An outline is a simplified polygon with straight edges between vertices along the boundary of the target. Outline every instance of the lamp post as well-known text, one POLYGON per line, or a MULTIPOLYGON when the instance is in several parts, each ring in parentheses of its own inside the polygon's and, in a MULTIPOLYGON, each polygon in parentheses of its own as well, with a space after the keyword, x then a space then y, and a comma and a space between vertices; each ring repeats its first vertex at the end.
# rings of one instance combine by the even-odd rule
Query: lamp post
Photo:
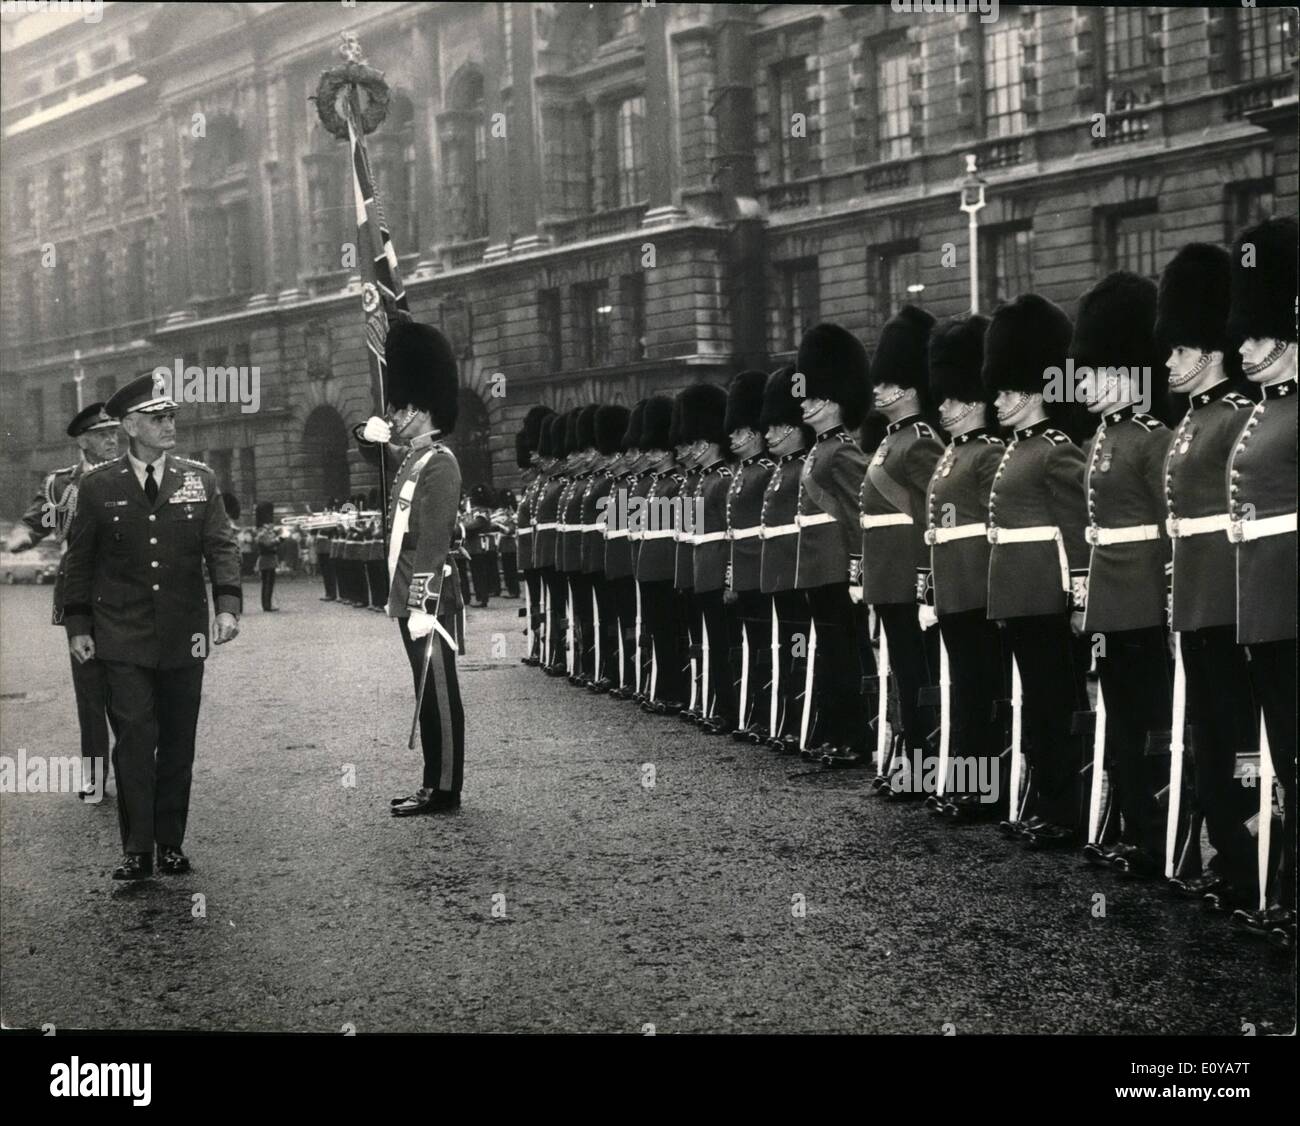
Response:
POLYGON ((74 380, 76 391, 76 405, 78 413, 83 407, 83 391, 84 371, 80 362, 80 352, 79 348, 74 348, 74 380))
POLYGON ((961 184, 961 200, 960 209, 968 215, 971 306, 972 315, 979 312, 978 236, 978 223, 977 214, 985 205, 985 192, 986 182, 976 172, 976 155, 972 153, 965 156, 967 174, 961 184))

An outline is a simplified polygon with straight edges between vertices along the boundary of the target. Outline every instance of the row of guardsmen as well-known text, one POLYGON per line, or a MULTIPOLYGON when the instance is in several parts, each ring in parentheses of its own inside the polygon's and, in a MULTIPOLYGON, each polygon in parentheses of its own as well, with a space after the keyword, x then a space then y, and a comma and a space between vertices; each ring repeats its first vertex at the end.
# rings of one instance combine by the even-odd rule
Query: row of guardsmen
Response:
POLYGON ((1006 837, 1035 849, 1070 849, 1128 879, 1163 881, 1173 893, 1230 915, 1242 933, 1294 945, 1296 542, 1296 223, 1277 218, 1240 233, 1232 248, 1189 243, 1169 261, 1159 281, 1113 272, 1081 296, 1074 320, 1045 297, 1026 293, 993 312, 936 321, 911 305, 883 325, 872 360, 857 337, 833 323, 808 330, 792 367, 738 373, 726 389, 702 383, 634 405, 529 410, 515 444, 526 484, 517 516, 519 564, 526 580, 527 663, 588 690, 638 702, 642 710, 830 766, 873 769, 872 789, 885 800, 921 803, 952 823, 994 821, 1006 837), (855 437, 872 407, 884 430, 866 452, 855 437), (1281 831, 1274 826, 1274 778, 1282 791, 1281 831))
POLYGON ((385 547, 379 512, 357 509, 333 510, 304 517, 291 517, 286 520, 312 532, 314 549, 324 589, 320 600, 383 612, 388 600, 388 577, 385 547))

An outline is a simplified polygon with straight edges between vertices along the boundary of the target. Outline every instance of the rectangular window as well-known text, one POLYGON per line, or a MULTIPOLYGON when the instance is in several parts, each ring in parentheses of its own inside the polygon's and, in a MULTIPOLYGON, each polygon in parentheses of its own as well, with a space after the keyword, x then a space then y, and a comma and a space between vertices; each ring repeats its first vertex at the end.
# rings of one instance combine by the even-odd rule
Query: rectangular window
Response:
POLYGON ((807 88, 808 76, 805 59, 799 57, 786 60, 771 68, 772 113, 770 130, 772 139, 772 174, 777 183, 810 175, 809 159, 810 143, 808 132, 808 121, 811 111, 807 88), (796 120, 803 121, 800 135, 795 135, 796 120), (803 115, 796 119, 795 114, 803 115))
POLYGON ((1247 227, 1253 226, 1274 215, 1275 207, 1274 186, 1272 180, 1235 183, 1227 186, 1226 226, 1224 243, 1230 245, 1236 234, 1247 227))
POLYGON ((76 327, 73 317, 72 279, 75 244, 65 243, 56 247, 55 265, 47 270, 50 283, 50 302, 47 308, 47 335, 58 337, 73 332, 76 327))
POLYGON ((588 367, 602 366, 610 362, 610 325, 613 310, 609 299, 608 282, 602 281, 574 286, 574 303, 577 320, 577 328, 584 365, 588 367))
POLYGON ((644 130, 645 100, 643 95, 621 101, 617 108, 617 207, 630 207, 642 201, 645 196, 645 175, 644 130))
POLYGON ((1243 7, 1236 11, 1238 56, 1238 81, 1248 81, 1288 73, 1294 65, 1296 50, 1296 9, 1292 7, 1264 8, 1266 7, 1243 7))
POLYGON ((129 202, 144 196, 144 169, 142 143, 138 138, 126 141, 123 147, 123 174, 122 195, 124 200, 129 202))
POLYGON ((545 367, 548 372, 560 371, 563 367, 563 358, 561 293, 558 288, 541 289, 538 294, 539 319, 545 367))
POLYGON ((86 273, 79 302, 84 312, 84 326, 91 329, 102 327, 107 321, 109 310, 110 284, 108 255, 103 245, 92 245, 86 254, 86 273))
POLYGON ((1029 223, 988 228, 981 231, 980 279, 981 310, 989 315, 998 305, 1033 290, 1033 231, 1029 223))
POLYGON ((118 381, 114 376, 99 376, 95 382, 95 401, 105 402, 117 391, 118 381))
POLYGON ((330 169, 323 164, 318 164, 311 169, 308 184, 308 211, 310 219, 312 262, 315 269, 323 273, 340 269, 339 243, 336 237, 339 222, 333 176, 330 169))
POLYGON ((252 290, 252 263, 250 251, 250 231, 248 201, 240 201, 231 204, 225 212, 227 252, 229 267, 228 283, 225 291, 234 294, 243 294, 252 290))
POLYGON ((38 251, 29 257, 25 283, 18 286, 19 308, 21 322, 19 329, 21 337, 29 341, 39 339, 42 334, 41 302, 42 288, 46 283, 48 271, 42 266, 41 255, 38 251))
POLYGON ((137 239, 128 244, 126 254, 124 289, 123 295, 127 317, 132 321, 142 320, 148 315, 146 287, 146 242, 142 239, 137 239))
POLYGON ((1104 9, 1105 71, 1108 80, 1107 105, 1110 112, 1127 110, 1151 102, 1155 97, 1159 77, 1158 68, 1148 49, 1149 13, 1145 7, 1109 7, 1104 9))
POLYGON ((876 55, 876 105, 878 152, 877 160, 899 159, 911 155, 911 110, 909 98, 911 85, 909 74, 910 45, 904 38, 880 47, 876 55))
POLYGON ((255 447, 242 447, 239 452, 239 484, 238 495, 249 498, 258 496, 255 447))
POLYGON ((104 187, 104 174, 103 153, 97 150, 86 154, 84 185, 83 183, 85 205, 89 211, 104 206, 106 202, 104 187))
POLYGON ((1156 202, 1152 200, 1109 216, 1107 245, 1108 271, 1125 270, 1154 279, 1159 277, 1159 238, 1162 225, 1156 202))
POLYGON ((69 208, 67 168, 61 163, 54 165, 49 169, 47 179, 47 201, 50 220, 56 222, 65 217, 69 208))
POLYGON ((640 3, 600 3, 594 5, 596 20, 596 35, 598 44, 602 44, 627 35, 635 34, 639 28, 640 3))
POLYGON ((16 230, 24 234, 28 231, 32 224, 31 191, 31 179, 27 176, 21 176, 16 179, 14 189, 13 218, 16 230))
POLYGON ((985 137, 1002 137, 1023 132, 1026 126, 1022 106, 1022 65, 1021 26, 1013 21, 996 24, 983 30, 983 60, 985 137))
POLYGON ((35 75, 24 80, 22 84, 22 94, 24 99, 29 98, 33 98, 39 96, 42 90, 42 79, 40 75, 35 75))
POLYGON ((77 63, 75 58, 66 61, 58 65, 55 70, 55 79, 56 85, 61 85, 73 81, 77 75, 77 63))
POLYGON ((70 422, 79 410, 77 403, 77 384, 73 381, 69 381, 60 385, 60 416, 70 422))
POLYGON ((39 442, 45 441, 46 433, 44 410, 44 396, 41 388, 27 388, 25 393, 26 403, 25 420, 33 427, 35 440, 39 442))
POLYGON ((882 248, 878 253, 875 286, 876 299, 875 306, 877 329, 906 303, 920 301, 921 272, 919 251, 915 241, 882 248))
POLYGON ((779 264, 781 289, 780 296, 782 317, 780 326, 778 350, 795 350, 804 333, 820 320, 820 284, 817 258, 810 258, 779 264))
POLYGON ((93 70, 100 70, 113 65, 116 60, 116 48, 111 45, 95 51, 91 54, 91 64, 93 70))
POLYGON ((625 355, 629 361, 638 361, 645 357, 645 336, 646 328, 645 305, 645 278, 642 273, 625 274, 620 281, 620 298, 625 317, 626 344, 625 355))

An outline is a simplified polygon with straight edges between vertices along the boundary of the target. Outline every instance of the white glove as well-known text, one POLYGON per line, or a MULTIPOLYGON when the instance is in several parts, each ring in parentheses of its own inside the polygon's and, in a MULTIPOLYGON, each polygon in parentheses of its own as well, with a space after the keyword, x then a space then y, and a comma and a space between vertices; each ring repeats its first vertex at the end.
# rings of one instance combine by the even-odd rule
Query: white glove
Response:
POLYGON ((417 640, 425 638, 433 631, 436 617, 419 611, 412 611, 408 619, 408 630, 412 639, 417 640))
POLYGON ((935 608, 931 606, 923 605, 918 607, 918 619, 920 627, 923 631, 928 629, 937 624, 937 612, 935 608))
POLYGON ((863 587, 860 585, 849 585, 848 592, 852 601, 856 604, 861 604, 863 597, 863 587))
POLYGON ((363 438, 370 443, 387 444, 391 437, 391 425, 379 416, 371 416, 366 422, 362 432, 363 438))

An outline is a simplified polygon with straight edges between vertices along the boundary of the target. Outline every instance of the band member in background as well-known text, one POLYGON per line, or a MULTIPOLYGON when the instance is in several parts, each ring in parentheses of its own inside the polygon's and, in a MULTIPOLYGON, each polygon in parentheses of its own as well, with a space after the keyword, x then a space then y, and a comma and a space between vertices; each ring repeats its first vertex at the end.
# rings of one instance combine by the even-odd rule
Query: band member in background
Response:
POLYGON ((469 554, 470 568, 476 605, 480 608, 487 608, 494 585, 498 559, 494 541, 491 513, 495 500, 491 487, 481 483, 472 488, 469 495, 469 509, 465 525, 466 537, 466 548, 469 554))
POLYGON ((1085 669, 1076 667, 1070 610, 1082 610, 1087 557, 1083 451, 1050 420, 1043 396, 1052 369, 1063 371, 1073 329, 1067 314, 1037 294, 1025 294, 998 308, 985 336, 983 378, 988 394, 995 395, 999 423, 1015 431, 996 473, 989 500, 990 558, 988 616, 1006 622, 1008 640, 1022 680, 1024 754, 1031 768, 1030 785, 1022 816, 1017 816, 1017 794, 1011 794, 1011 817, 1001 824, 1005 833, 1038 848, 1066 848, 1081 843, 1080 772, 1084 765, 1083 744, 1073 727, 1074 713, 1086 709, 1085 669))
POLYGON ((593 654, 591 691, 605 693, 617 685, 619 677, 617 615, 612 587, 605 572, 606 546, 606 531, 612 523, 608 509, 616 483, 622 479, 623 459, 621 444, 628 425, 629 410, 619 404, 598 407, 594 419, 594 438, 598 459, 594 464, 590 483, 584 494, 581 516, 584 530, 582 534, 582 568, 588 584, 593 589, 597 616, 593 636, 598 650, 593 654))
POLYGON ((1157 416, 1141 409, 1164 401, 1165 382, 1154 336, 1157 290, 1152 281, 1123 271, 1110 274, 1080 298, 1070 353, 1077 371, 1088 368, 1080 389, 1101 422, 1086 450, 1085 488, 1087 497, 1089 558, 1084 634, 1091 636, 1105 709, 1105 761, 1111 784, 1111 807, 1121 815, 1122 831, 1116 844, 1105 829, 1084 850, 1124 874, 1148 880, 1162 875, 1165 825, 1157 810, 1156 797, 1168 774, 1152 768, 1152 747, 1170 731, 1172 703, 1164 609, 1165 571, 1170 549, 1164 526, 1163 464, 1170 433, 1157 416))
POLYGON ((461 478, 458 461, 442 440, 454 430, 458 412, 458 380, 456 362, 450 344, 436 328, 416 322, 400 321, 391 326, 385 343, 388 406, 396 413, 391 424, 378 416, 368 419, 358 438, 386 450, 393 438, 407 444, 389 495, 389 616, 397 619, 419 703, 419 721, 424 762, 421 784, 411 795, 393 800, 390 813, 398 817, 446 812, 460 806, 464 761, 464 712, 457 679, 456 654, 464 649, 458 626, 463 607, 449 555, 457 526, 461 478))
POLYGON ((887 422, 885 436, 870 458, 861 486, 862 600, 874 608, 887 637, 890 672, 898 687, 902 756, 891 763, 876 792, 896 801, 923 800, 922 777, 912 776, 917 762, 928 772, 926 761, 932 754, 930 735, 935 726, 933 711, 919 706, 919 691, 938 682, 938 645, 928 645, 917 608, 926 601, 924 588, 917 590, 929 570, 929 549, 924 541, 926 493, 934 469, 945 450, 941 438, 923 418, 928 392, 928 340, 935 318, 916 306, 906 305, 883 325, 871 366, 874 408, 887 422))
POLYGON ((565 466, 565 415, 552 414, 541 421, 539 432, 539 453, 542 466, 549 466, 549 473, 537 496, 533 561, 546 592, 545 648, 541 656, 543 671, 552 676, 564 674, 566 636, 567 586, 556 568, 556 555, 559 503, 569 480, 565 466))
MULTIPOLYGON (((333 542, 339 532, 337 527, 321 526, 315 531, 314 546, 318 569, 322 579, 325 593, 319 600, 331 602, 338 600, 337 578, 333 557, 333 542)), ((338 505, 338 501, 332 497, 325 509, 329 512, 336 512, 338 505)))
POLYGON ((1002 728, 996 717, 995 702, 1007 698, 1000 630, 987 616, 990 545, 987 536, 989 494, 1004 452, 1004 443, 989 431, 987 397, 980 378, 988 318, 976 315, 943 321, 932 330, 929 341, 930 398, 939 404, 939 421, 951 439, 933 473, 927 492, 926 542, 930 545, 930 573, 918 583, 926 596, 921 615, 932 606, 949 660, 950 693, 947 716, 950 755, 976 767, 965 779, 982 777, 981 767, 987 762, 992 787, 985 793, 948 784, 933 808, 951 820, 987 820, 1005 813, 1006 777, 999 774, 1002 728))
POLYGON ((497 499, 497 506, 491 514, 493 528, 498 537, 497 547, 501 565, 501 575, 505 588, 505 597, 518 598, 520 594, 516 526, 518 499, 510 489, 502 489, 497 499))
POLYGON ((766 715, 767 747, 784 753, 799 754, 803 709, 810 705, 805 699, 806 643, 811 631, 811 617, 805 592, 797 586, 799 488, 807 452, 814 440, 813 430, 803 420, 800 391, 804 388, 794 383, 795 367, 787 365, 770 374, 765 384, 760 422, 768 450, 776 462, 764 491, 760 515, 761 533, 760 591, 771 596, 776 623, 775 636, 768 639, 772 667, 765 713, 763 700, 759 701, 760 716, 766 715), (804 638, 804 645, 796 645, 796 638, 804 638))
POLYGON ((256 528, 255 537, 258 555, 257 564, 261 585, 261 607, 264 612, 272 612, 278 609, 272 605, 277 563, 277 550, 279 543, 279 530, 274 520, 274 505, 270 502, 261 502, 256 505, 255 516, 256 528))
POLYGON ((1267 734, 1270 758, 1283 792, 1282 839, 1278 866, 1271 875, 1265 910, 1238 908, 1233 918, 1248 934, 1265 935, 1286 946, 1295 946, 1296 659, 1297 441, 1296 223, 1290 218, 1270 220, 1240 233, 1233 245, 1228 338, 1239 341, 1244 377, 1262 387, 1263 399, 1252 411, 1231 450, 1227 473, 1229 533, 1236 550, 1237 641, 1249 654, 1248 668, 1267 734))
POLYGON ((860 617, 850 588, 861 591, 859 496, 867 460, 852 436, 863 420, 872 395, 868 356, 861 342, 844 328, 830 323, 814 326, 803 337, 798 352, 796 376, 803 375, 802 419, 816 432, 816 440, 802 467, 795 521, 799 528, 796 585, 807 596, 815 640, 809 642, 809 660, 813 662, 813 698, 804 705, 814 707, 815 731, 811 723, 800 754, 838 767, 866 764, 869 729, 862 693, 863 672, 860 617))
POLYGON ((1173 432, 1164 466, 1166 528, 1172 540, 1171 619, 1185 676, 1189 748, 1193 756, 1196 800, 1215 854, 1207 872, 1176 874, 1171 884, 1176 892, 1220 910, 1253 909, 1257 851, 1243 818, 1242 789, 1235 780, 1236 755, 1258 747, 1245 649, 1237 644, 1236 559, 1229 531, 1225 477, 1232 448, 1255 404, 1233 388, 1224 366, 1231 267, 1228 251, 1213 244, 1184 245, 1165 268, 1159 287, 1157 337, 1168 349, 1169 391, 1189 397, 1189 408, 1173 432))
POLYGON ((174 455, 176 404, 167 394, 165 379, 155 374, 136 379, 115 393, 104 406, 107 414, 119 420, 130 444, 125 457, 100 465, 84 475, 65 562, 65 625, 74 659, 102 661, 117 735, 113 753, 124 856, 112 878, 133 881, 152 875, 155 845, 159 870, 170 875, 189 871, 190 863, 183 851, 205 659, 209 643, 221 644, 236 637, 242 604, 238 546, 211 470, 202 463, 174 455), (216 616, 209 636, 208 602, 204 586, 205 569, 212 582, 216 616))
MULTIPOLYGON (((45 478, 40 493, 9 532, 5 550, 16 553, 25 551, 50 536, 56 544, 66 541, 75 513, 83 474, 95 466, 115 459, 118 453, 120 422, 105 413, 103 402, 95 402, 80 410, 67 426, 66 433, 77 442, 81 456, 75 464, 54 471, 45 478)), ((95 660, 81 662, 71 658, 72 676, 80 733, 82 763, 89 763, 90 777, 84 777, 78 797, 85 801, 97 788, 96 778, 108 779, 109 719, 103 663, 95 660)), ((60 561, 53 586, 52 625, 63 624, 66 555, 60 561)))
POLYGON ((725 597, 732 626, 731 668, 737 701, 737 719, 732 738, 759 742, 768 737, 768 697, 760 699, 762 688, 770 686, 772 598, 761 591, 763 498, 776 463, 764 455, 766 450, 760 421, 767 375, 763 371, 751 370, 738 373, 729 383, 724 427, 735 470, 726 498, 726 540, 725 597))

